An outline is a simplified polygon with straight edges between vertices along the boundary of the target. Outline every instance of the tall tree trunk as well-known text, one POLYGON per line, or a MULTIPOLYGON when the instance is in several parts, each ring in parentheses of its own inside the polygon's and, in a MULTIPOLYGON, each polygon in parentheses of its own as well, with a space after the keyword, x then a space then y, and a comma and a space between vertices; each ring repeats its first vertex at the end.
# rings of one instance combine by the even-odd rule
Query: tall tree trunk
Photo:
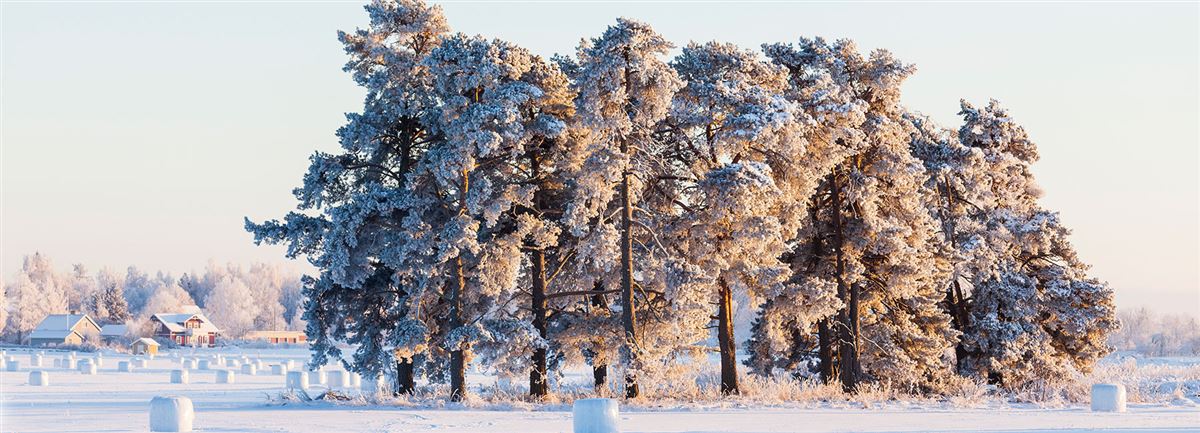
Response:
MULTIPOLYGON (((595 392, 599 395, 604 395, 607 390, 608 368, 607 364, 593 362, 593 380, 595 392)), ((606 297, 602 294, 596 294, 591 296, 591 305, 599 309, 608 309, 606 297)), ((601 282, 597 281, 594 286, 594 291, 599 292, 603 292, 604 288, 601 282)))
POLYGON ((395 394, 397 396, 404 394, 413 394, 415 390, 414 371, 414 364, 412 358, 398 358, 396 362, 397 378, 397 384, 395 394))
POLYGON ((830 178, 832 206, 831 212, 834 228, 835 270, 838 296, 846 304, 839 312, 839 348, 838 352, 840 363, 839 373, 844 392, 853 392, 857 385, 857 352, 856 348, 857 336, 857 290, 847 286, 845 279, 844 236, 844 228, 842 218, 842 193, 838 178, 840 170, 836 169, 830 178))
MULTIPOLYGON (((531 278, 532 282, 531 293, 531 311, 533 325, 543 340, 547 340, 547 308, 545 262, 545 251, 539 246, 534 245, 531 250, 531 278)), ((541 397, 548 395, 547 349, 543 347, 534 348, 531 361, 533 365, 530 374, 530 396, 541 397)), ((530 151, 529 155, 531 170, 531 176, 536 183, 541 179, 540 155, 537 149, 530 151)), ((540 184, 534 194, 533 205, 533 213, 540 212, 544 191, 540 184)))
MULTIPOLYGON (((625 335, 626 363, 626 398, 635 398, 640 394, 635 370, 638 364, 639 343, 636 326, 636 316, 633 292, 632 222, 632 209, 630 185, 630 166, 625 166, 622 170, 620 189, 621 211, 621 251, 622 317, 625 335)), ((631 72, 628 65, 630 61, 628 47, 623 54, 625 62, 624 75, 626 95, 632 94, 631 72)), ((620 141, 620 150, 622 154, 629 155, 628 137, 623 137, 620 141)), ((627 101, 627 110, 632 120, 632 101, 627 101)))
POLYGON ((831 383, 834 379, 834 371, 833 340, 828 318, 818 321, 818 347, 820 363, 820 376, 822 383, 831 383))
POLYGON ((718 333, 718 341, 720 350, 721 372, 721 383, 720 388, 722 393, 727 395, 740 393, 737 374, 736 345, 734 334, 732 315, 732 294, 725 279, 721 278, 719 282, 718 333))
MULTIPOLYGON (((452 266, 452 291, 450 302, 449 327, 451 331, 463 326, 462 307, 462 298, 466 283, 464 271, 462 253, 454 259, 452 266)), ((466 352, 469 348, 469 342, 463 342, 451 352, 450 368, 451 382, 451 401, 462 401, 466 396, 465 364, 466 352)), ((461 175, 461 184, 458 214, 463 216, 466 212, 466 201, 469 188, 469 182, 468 171, 464 169, 461 175)))

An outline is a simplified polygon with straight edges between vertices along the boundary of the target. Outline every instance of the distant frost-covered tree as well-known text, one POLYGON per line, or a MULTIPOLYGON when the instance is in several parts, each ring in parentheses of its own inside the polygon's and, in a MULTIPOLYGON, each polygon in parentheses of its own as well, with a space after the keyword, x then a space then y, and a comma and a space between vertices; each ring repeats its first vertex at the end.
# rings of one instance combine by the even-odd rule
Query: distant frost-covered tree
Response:
POLYGON ((6 297, 9 304, 9 311, 6 332, 13 336, 16 343, 23 344, 32 330, 49 314, 61 314, 69 312, 68 285, 56 272, 50 259, 40 253, 24 256, 22 268, 17 274, 14 282, 5 286, 6 297))
POLYGON ((224 335, 231 338, 240 338, 248 332, 257 328, 256 321, 263 309, 262 305, 255 299, 254 290, 241 279, 234 275, 227 275, 219 280, 208 295, 205 304, 205 312, 212 321, 220 326, 224 335))

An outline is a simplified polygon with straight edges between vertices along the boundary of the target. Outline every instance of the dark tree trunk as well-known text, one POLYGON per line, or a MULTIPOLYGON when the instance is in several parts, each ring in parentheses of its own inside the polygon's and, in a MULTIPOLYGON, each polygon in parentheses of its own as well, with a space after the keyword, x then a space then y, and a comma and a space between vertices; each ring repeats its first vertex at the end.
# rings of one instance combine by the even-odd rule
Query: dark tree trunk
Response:
MULTIPOLYGON (((531 275, 532 284, 531 291, 531 311, 533 325, 543 340, 547 339, 547 309, 545 259, 545 251, 539 246, 532 246, 530 259, 532 264, 531 275)), ((542 347, 534 349, 531 361, 533 365, 530 374, 530 395, 536 397, 542 397, 548 394, 547 348, 542 347)), ((529 155, 531 170, 531 176, 535 181, 541 178, 540 156, 537 150, 532 150, 529 155)), ((535 212, 540 211, 542 203, 543 190, 540 186, 535 193, 533 206, 535 212)))
MULTIPOLYGON (((607 364, 593 362, 593 371, 594 389, 598 395, 603 395, 607 388, 608 370, 607 364)), ((591 305, 598 309, 608 309, 606 297, 602 294, 597 294, 591 296, 591 305)), ((598 281, 594 284, 594 291, 603 292, 605 287, 598 281)))
POLYGON ((839 323, 839 347, 838 352, 840 364, 839 373, 844 392, 852 392, 856 389, 858 377, 857 372, 857 292, 856 288, 848 287, 845 280, 844 235, 844 228, 842 218, 842 194, 838 176, 840 170, 835 169, 830 179, 832 206, 831 212, 834 229, 834 247, 836 260, 835 267, 838 297, 846 304, 838 313, 839 323))
POLYGON ((732 315, 732 298, 731 291, 724 278, 720 279, 718 317, 718 341, 720 350, 721 372, 721 392, 726 395, 736 394, 740 392, 738 384, 736 353, 736 344, 734 334, 732 315))
POLYGON ((818 345, 820 364, 820 376, 822 383, 831 383, 835 376, 833 349, 833 340, 828 318, 818 321, 818 345))
POLYGON ((415 390, 414 369, 414 364, 412 359, 408 358, 401 358, 396 360, 397 380, 395 395, 399 396, 403 394, 413 394, 415 390))
MULTIPOLYGON (((450 298, 449 330, 453 330, 463 326, 462 307, 462 298, 466 283, 465 278, 462 255, 461 254, 453 260, 452 271, 452 292, 450 298)), ((461 401, 466 397, 465 360, 469 342, 464 342, 451 352, 450 368, 451 382, 451 401, 461 401)), ((459 202, 459 215, 466 214, 466 199, 469 189, 469 181, 468 172, 464 170, 461 175, 462 179, 459 202)))

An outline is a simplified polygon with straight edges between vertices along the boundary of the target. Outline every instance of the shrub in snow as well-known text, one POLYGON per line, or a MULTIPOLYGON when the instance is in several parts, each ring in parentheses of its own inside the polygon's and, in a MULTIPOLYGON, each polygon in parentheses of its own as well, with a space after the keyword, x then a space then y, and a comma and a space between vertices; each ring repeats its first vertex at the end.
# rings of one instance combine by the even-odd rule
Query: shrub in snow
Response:
POLYGON ((280 364, 273 364, 271 367, 271 371, 273 375, 283 375, 288 372, 288 368, 284 365, 280 364))
POLYGON ((328 371, 326 377, 326 384, 330 389, 350 387, 350 380, 348 372, 338 370, 340 371, 328 371))
POLYGON ((257 373, 257 369, 255 365, 251 363, 246 363, 241 366, 241 373, 245 375, 254 375, 257 373))
POLYGON ((49 377, 48 373, 38 370, 40 371, 31 371, 29 374, 28 383, 32 386, 49 386, 49 377))
POLYGON ((12 359, 8 359, 5 364, 6 370, 11 372, 18 371, 20 366, 19 361, 12 359))
POLYGON ((158 396, 151 399, 150 416, 150 430, 154 432, 191 432, 195 416, 193 404, 189 398, 180 396, 158 396))
POLYGON ((298 371, 292 371, 287 373, 286 383, 286 387, 290 389, 295 389, 306 390, 308 387, 308 377, 304 372, 298 371))
POLYGON ((133 367, 140 368, 146 368, 149 362, 145 359, 139 358, 133 358, 132 363, 133 367))
POLYGON ((210 368, 211 360, 209 359, 200 359, 198 362, 198 369, 203 370, 209 370, 210 368))
POLYGON ((118 362, 118 371, 121 372, 132 372, 133 368, 133 365, 128 361, 122 361, 118 362))
POLYGON ((308 379, 311 384, 325 384, 326 380, 326 376, 324 371, 319 370, 308 372, 308 379))
POLYGON ((589 398, 575 401, 573 407, 573 433, 618 433, 618 405, 616 400, 605 398, 589 398))
POLYGON ((235 374, 233 370, 222 369, 217 371, 216 382, 219 383, 225 383, 230 384, 235 383, 235 374))
POLYGON ((1125 412, 1126 408, 1126 390, 1123 384, 1094 384, 1091 389, 1091 411, 1125 412))
POLYGON ((95 375, 97 372, 97 365, 93 362, 89 360, 84 360, 78 363, 78 369, 81 374, 88 375, 95 375))
POLYGON ((171 370, 171 375, 170 382, 178 384, 187 384, 189 381, 189 374, 188 370, 181 369, 171 370))

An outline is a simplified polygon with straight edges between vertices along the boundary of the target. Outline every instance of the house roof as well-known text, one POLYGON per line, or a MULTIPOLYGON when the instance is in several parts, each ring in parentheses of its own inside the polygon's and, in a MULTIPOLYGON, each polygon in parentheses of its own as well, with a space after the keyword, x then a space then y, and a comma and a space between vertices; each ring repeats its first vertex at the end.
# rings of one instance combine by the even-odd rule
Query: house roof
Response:
POLYGON ((149 346, 159 346, 159 343, 158 343, 154 340, 150 338, 143 337, 136 340, 132 343, 130 344, 133 345, 139 343, 143 343, 148 345, 149 346))
POLYGON ((176 333, 190 332, 195 333, 217 333, 221 330, 214 326, 208 318, 201 313, 161 313, 153 315, 153 318, 164 324, 171 332, 176 333), (183 324, 192 318, 196 318, 200 320, 201 324, 200 328, 195 328, 189 331, 183 324))
POLYGON ((119 337, 123 336, 127 334, 128 326, 124 324, 111 324, 103 327, 101 332, 101 336, 110 337, 119 337))
POLYGON ((88 315, 84 314, 80 315, 76 314, 52 314, 45 317, 41 323, 34 330, 71 330, 83 320, 90 322, 98 328, 101 328, 88 315))

